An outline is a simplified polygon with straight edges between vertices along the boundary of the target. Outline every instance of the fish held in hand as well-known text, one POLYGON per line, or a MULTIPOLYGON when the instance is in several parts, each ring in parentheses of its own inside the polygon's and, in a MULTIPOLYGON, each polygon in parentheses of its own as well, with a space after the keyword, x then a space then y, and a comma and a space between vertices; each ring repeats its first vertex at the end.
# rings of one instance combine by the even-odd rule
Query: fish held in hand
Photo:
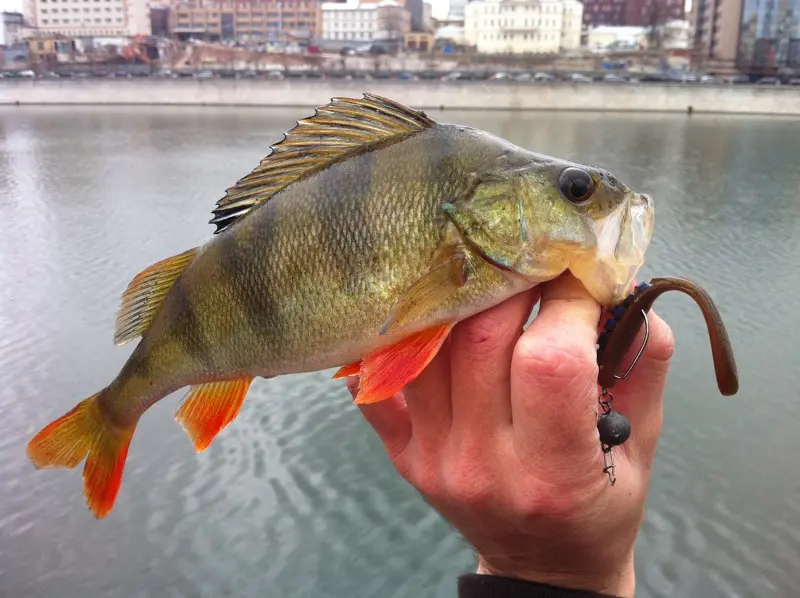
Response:
POLYGON ((139 417, 154 403, 185 386, 191 390, 175 416, 199 451, 206 450, 217 434, 237 416, 253 379, 339 367, 336 377, 360 374, 359 404, 388 399, 416 377, 434 357, 456 323, 570 270, 600 304, 610 305, 626 296, 651 240, 654 202, 603 170, 528 151, 494 135, 468 127, 434 122, 425 114, 370 93, 361 99, 336 98, 296 125, 249 174, 228 189, 214 211, 215 235, 204 245, 156 263, 135 277, 123 294, 113 339, 118 345, 142 337, 115 380, 38 433, 28 444, 28 456, 37 467, 75 467, 84 460, 85 496, 90 510, 100 519, 112 510, 120 487, 126 455, 139 417))

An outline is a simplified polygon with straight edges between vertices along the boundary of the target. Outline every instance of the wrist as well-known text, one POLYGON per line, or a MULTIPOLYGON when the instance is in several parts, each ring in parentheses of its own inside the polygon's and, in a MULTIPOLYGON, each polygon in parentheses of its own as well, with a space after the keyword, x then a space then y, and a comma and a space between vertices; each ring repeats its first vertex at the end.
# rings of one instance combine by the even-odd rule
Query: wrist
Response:
POLYGON ((477 574, 500 576, 554 586, 578 590, 582 590, 624 598, 633 598, 635 593, 635 575, 633 555, 617 570, 604 575, 587 574, 558 571, 539 571, 525 567, 499 568, 487 562, 480 554, 478 560, 477 574))

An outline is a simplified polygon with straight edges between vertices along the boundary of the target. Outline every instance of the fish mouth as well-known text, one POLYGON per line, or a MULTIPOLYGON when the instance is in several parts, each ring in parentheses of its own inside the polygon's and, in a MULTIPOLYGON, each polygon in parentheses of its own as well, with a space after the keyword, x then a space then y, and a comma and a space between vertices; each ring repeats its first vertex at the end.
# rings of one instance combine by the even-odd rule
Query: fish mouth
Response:
POLYGON ((569 268, 573 275, 580 280, 586 289, 599 304, 609 306, 619 303, 631 292, 635 277, 645 260, 645 254, 649 246, 654 226, 654 201, 648 194, 634 193, 612 213, 602 219, 593 221, 591 226, 596 238, 596 245, 591 251, 580 256, 570 264, 569 268))

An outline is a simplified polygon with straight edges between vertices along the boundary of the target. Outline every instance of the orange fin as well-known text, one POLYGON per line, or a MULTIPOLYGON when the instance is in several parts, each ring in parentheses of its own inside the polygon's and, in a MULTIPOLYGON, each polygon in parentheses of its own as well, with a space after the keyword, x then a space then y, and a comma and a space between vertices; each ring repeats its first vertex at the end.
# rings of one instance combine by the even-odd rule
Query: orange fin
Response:
POLYGON ((360 373, 361 365, 361 361, 360 361, 344 366, 343 366, 336 371, 332 379, 338 379, 350 376, 358 375, 360 373))
POLYGON ((355 404, 365 404, 377 402, 387 399, 403 389, 406 385, 417 377, 436 355, 447 337, 454 324, 451 323, 430 328, 410 336, 393 345, 379 349, 365 356, 361 363, 359 393, 355 400, 355 404))
POLYGON ((253 379, 248 378, 226 381, 214 382, 193 386, 177 413, 176 418, 192 440, 195 449, 198 453, 207 449, 220 431, 235 419, 239 412, 253 379))
POLYGON ((36 468, 62 467, 72 469, 86 458, 83 476, 85 497, 90 510, 98 518, 103 518, 112 510, 120 487, 125 463, 134 428, 126 429, 117 428, 104 418, 97 402, 99 393, 80 403, 71 411, 48 425, 31 440, 27 447, 28 456, 36 468))
POLYGON ((161 307, 168 293, 197 253, 197 247, 175 256, 159 261, 139 273, 129 284, 122 296, 119 310, 116 318, 114 339, 115 345, 121 345, 144 334, 150 326, 155 315, 161 307))

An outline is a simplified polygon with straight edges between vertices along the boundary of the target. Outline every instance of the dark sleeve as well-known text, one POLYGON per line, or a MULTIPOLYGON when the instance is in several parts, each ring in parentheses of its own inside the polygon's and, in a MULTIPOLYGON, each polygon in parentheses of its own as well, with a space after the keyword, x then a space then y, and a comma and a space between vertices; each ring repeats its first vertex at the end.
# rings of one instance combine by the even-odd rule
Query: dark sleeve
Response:
POLYGON ((458 598, 614 598, 613 596, 581 590, 562 588, 498 576, 478 574, 466 574, 458 578, 458 598))

